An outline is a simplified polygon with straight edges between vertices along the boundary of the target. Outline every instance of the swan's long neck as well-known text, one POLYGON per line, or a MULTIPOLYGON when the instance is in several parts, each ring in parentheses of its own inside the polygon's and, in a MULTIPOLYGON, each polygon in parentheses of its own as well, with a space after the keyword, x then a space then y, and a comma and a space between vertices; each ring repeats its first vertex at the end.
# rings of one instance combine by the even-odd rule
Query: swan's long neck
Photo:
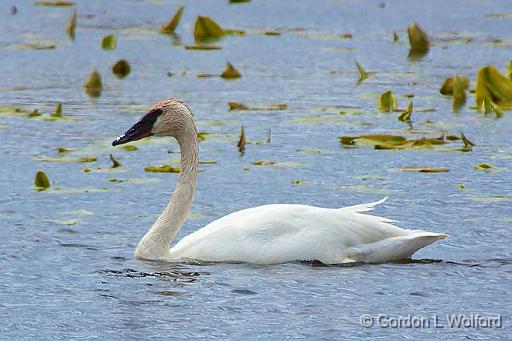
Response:
POLYGON ((176 138, 180 146, 181 154, 180 173, 176 187, 167 206, 146 234, 139 243, 135 252, 136 258, 151 259, 165 259, 169 252, 170 243, 175 237, 186 218, 191 208, 194 196, 198 169, 199 154, 196 127, 191 118, 190 124, 183 128, 183 134, 176 138))

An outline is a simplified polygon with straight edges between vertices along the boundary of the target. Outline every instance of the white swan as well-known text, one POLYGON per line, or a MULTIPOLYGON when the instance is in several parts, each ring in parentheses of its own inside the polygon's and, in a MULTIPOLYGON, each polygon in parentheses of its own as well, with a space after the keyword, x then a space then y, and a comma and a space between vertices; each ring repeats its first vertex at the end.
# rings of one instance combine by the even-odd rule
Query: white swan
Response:
POLYGON ((291 204, 272 204, 241 210, 214 221, 197 231, 185 237, 169 250, 169 246, 187 217, 193 201, 198 169, 198 148, 197 133, 193 115, 184 103, 175 99, 167 99, 157 103, 130 129, 113 142, 114 146, 150 136, 172 136, 178 141, 181 151, 181 172, 174 192, 167 206, 136 247, 135 256, 142 259, 176 261, 191 259, 195 260, 220 262, 225 261, 271 264, 300 260, 317 260, 326 264, 335 264, 351 262, 382 262, 410 258, 413 253, 437 240, 444 239, 447 235, 419 230, 407 230, 391 225, 392 220, 362 213, 372 209, 383 201, 335 209, 291 204))

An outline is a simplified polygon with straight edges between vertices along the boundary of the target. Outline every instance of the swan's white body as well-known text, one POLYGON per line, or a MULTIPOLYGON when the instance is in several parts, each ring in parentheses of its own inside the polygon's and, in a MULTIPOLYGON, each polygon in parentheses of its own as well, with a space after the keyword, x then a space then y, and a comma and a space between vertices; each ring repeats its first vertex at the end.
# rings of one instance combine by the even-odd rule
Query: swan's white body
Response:
POLYGON ((321 208, 312 206, 284 204, 264 205, 235 212, 216 220, 199 230, 185 237, 170 249, 167 260, 176 261, 187 259, 195 259, 209 261, 236 261, 265 264, 272 264, 300 260, 317 260, 327 264, 338 264, 350 262, 380 262, 410 258, 415 251, 437 240, 445 238, 444 234, 432 233, 419 230, 405 230, 390 224, 390 220, 381 217, 360 213, 371 209, 386 199, 378 202, 336 209, 321 208))
POLYGON ((351 262, 382 262, 410 258, 415 251, 447 236, 420 230, 407 230, 394 226, 391 220, 363 213, 372 209, 383 201, 335 209, 322 208, 304 205, 284 204, 265 205, 235 212, 212 222, 201 229, 185 237, 169 250, 169 246, 184 222, 192 204, 196 184, 198 161, 198 149, 197 134, 192 113, 182 102, 171 99, 159 102, 133 127, 112 144, 116 145, 151 135, 176 137, 181 149, 181 172, 174 192, 167 206, 157 220, 139 243, 135 252, 136 258, 174 261, 193 260, 223 262, 243 262, 265 264, 273 264, 291 261, 320 261, 327 264, 335 264, 351 262))

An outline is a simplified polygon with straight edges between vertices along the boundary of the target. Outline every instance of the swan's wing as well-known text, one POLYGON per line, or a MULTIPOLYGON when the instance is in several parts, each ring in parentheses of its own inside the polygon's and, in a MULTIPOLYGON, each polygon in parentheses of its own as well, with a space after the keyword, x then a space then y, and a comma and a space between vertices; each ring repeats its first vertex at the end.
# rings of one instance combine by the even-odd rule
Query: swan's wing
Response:
POLYGON ((349 261, 386 261, 381 257, 392 256, 391 252, 378 252, 384 247, 393 250, 393 245, 399 246, 402 244, 374 244, 399 237, 404 237, 421 231, 405 230, 393 225, 385 218, 360 213, 371 209, 383 200, 375 203, 359 205, 340 209, 329 209, 303 205, 264 205, 232 213, 213 222, 183 239, 170 250, 170 259, 189 258, 210 261, 239 261, 257 263, 278 263, 296 260, 317 260, 327 263, 341 263, 349 261))

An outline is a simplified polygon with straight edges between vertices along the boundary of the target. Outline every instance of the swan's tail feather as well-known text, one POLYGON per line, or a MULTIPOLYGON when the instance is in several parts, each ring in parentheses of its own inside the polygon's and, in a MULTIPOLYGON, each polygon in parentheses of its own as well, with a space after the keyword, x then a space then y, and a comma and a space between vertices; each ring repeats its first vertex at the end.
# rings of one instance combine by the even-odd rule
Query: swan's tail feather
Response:
POLYGON ((352 249, 353 253, 346 256, 357 261, 373 263, 376 262, 383 262, 410 258, 418 250, 433 243, 438 240, 444 239, 448 236, 446 234, 429 232, 417 230, 418 231, 411 231, 411 234, 382 240, 376 242, 352 249))
POLYGON ((375 202, 360 204, 347 207, 343 207, 339 210, 343 210, 355 212, 365 212, 373 210, 376 206, 385 202, 388 198, 389 197, 385 197, 385 198, 375 202))

